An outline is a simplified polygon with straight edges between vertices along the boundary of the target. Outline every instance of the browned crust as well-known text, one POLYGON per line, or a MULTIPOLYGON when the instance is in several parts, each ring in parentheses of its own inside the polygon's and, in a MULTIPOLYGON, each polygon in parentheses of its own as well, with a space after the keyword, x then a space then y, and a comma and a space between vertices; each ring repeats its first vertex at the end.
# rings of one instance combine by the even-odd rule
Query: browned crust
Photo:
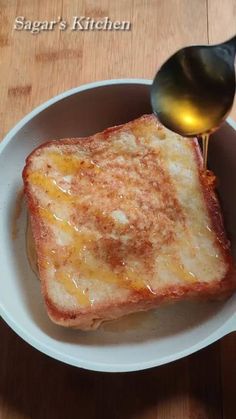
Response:
POLYGON ((118 304, 114 301, 108 305, 101 305, 100 307, 96 307, 96 311, 91 310, 86 312, 70 311, 64 311, 59 308, 52 302, 47 294, 45 295, 45 299, 49 316, 54 322, 63 326, 68 326, 77 327, 83 330, 86 330, 96 328, 104 321, 115 319, 125 315, 140 311, 144 311, 155 308, 165 303, 172 303, 183 299, 205 299, 210 300, 223 299, 229 296, 235 287, 235 283, 232 282, 228 274, 223 280, 215 282, 213 286, 206 283, 201 283, 183 286, 175 286, 163 288, 162 292, 157 295, 153 298, 146 299, 144 298, 131 297, 124 302, 118 304))
MULTIPOLYGON (((163 288, 160 294, 147 297, 147 295, 134 292, 127 301, 117 304, 114 300, 113 304, 97 306, 95 311, 89 308, 72 311, 62 309, 56 306, 47 293, 46 284, 44 278, 44 258, 42 242, 42 237, 48 232, 39 217, 37 201, 31 194, 27 178, 33 156, 38 153, 43 149, 51 145, 76 145, 81 143, 81 141, 92 141, 94 136, 86 138, 78 138, 50 141, 43 144, 36 149, 27 157, 25 167, 23 171, 24 189, 27 199, 38 258, 39 269, 42 282, 42 292, 44 296, 49 316, 54 322, 64 326, 69 326, 78 327, 82 329, 91 329, 94 325, 94 321, 110 320, 135 311, 140 311, 154 308, 160 304, 167 302, 175 301, 183 298, 215 298, 224 297, 232 292, 236 287, 235 275, 229 242, 226 237, 220 208, 218 200, 214 192, 214 188, 208 176, 205 175, 202 168, 202 158, 197 139, 193 139, 193 146, 199 171, 199 177, 212 228, 216 235, 216 243, 228 267, 227 273, 223 279, 210 284, 202 282, 179 286, 174 286, 163 288)), ((96 138, 100 136, 108 139, 110 134, 123 129, 123 125, 119 125, 108 129, 101 133, 96 134, 96 138)), ((152 115, 145 115, 135 121, 129 122, 132 124, 142 120, 156 118, 152 115)), ((125 124, 126 128, 130 124, 125 124)))
POLYGON ((203 170, 203 160, 199 145, 196 137, 193 141, 196 159, 198 167, 199 179, 202 186, 202 190, 205 202, 211 222, 211 229, 215 232, 216 238, 215 245, 220 249, 223 254, 225 261, 230 264, 233 264, 233 261, 230 250, 230 243, 226 236, 222 214, 220 206, 219 201, 215 192, 215 177, 212 172, 203 170))

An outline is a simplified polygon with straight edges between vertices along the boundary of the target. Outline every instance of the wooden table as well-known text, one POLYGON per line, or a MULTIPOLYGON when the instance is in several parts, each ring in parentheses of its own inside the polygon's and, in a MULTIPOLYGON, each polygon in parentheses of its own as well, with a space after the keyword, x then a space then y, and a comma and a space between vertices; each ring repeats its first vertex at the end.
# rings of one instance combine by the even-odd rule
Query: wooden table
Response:
MULTIPOLYGON (((28 0, 24 1, 0 0, 0 137, 2 138, 17 121, 39 104, 62 91, 87 82, 104 79, 128 77, 152 78, 157 68, 172 52, 188 44, 215 43, 235 34, 236 10, 236 0, 91 0, 87 1, 63 0, 28 0), (70 22, 73 16, 84 16, 96 18, 108 16, 113 20, 131 20, 131 31, 86 31, 74 32, 69 29, 63 32, 56 30, 35 35, 25 31, 13 31, 13 24, 17 15, 32 20, 52 20, 60 16, 70 22)), ((0 327, 0 419, 47 418, 156 418, 160 419, 197 418, 232 419, 236 417, 236 337, 233 333, 211 346, 193 355, 174 363, 147 371, 127 374, 110 374, 89 372, 64 365, 43 355, 25 343, 1 320, 0 327)), ((231 114, 236 118, 235 108, 231 114)))

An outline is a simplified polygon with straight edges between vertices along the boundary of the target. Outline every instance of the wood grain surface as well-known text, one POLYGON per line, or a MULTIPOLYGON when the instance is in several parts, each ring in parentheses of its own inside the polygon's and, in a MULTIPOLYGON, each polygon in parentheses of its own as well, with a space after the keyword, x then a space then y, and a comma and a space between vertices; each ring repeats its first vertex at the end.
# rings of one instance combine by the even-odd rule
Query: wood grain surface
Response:
MULTIPOLYGON (((236 0, 83 0, 79 1, 71 0, 0 0, 0 139, 22 117, 42 102, 63 91, 87 82, 111 78, 134 77, 152 78, 160 64, 174 51, 188 44, 215 43, 234 35, 236 31, 236 0), (60 16, 70 22, 74 16, 83 15, 95 18, 108 16, 113 20, 131 20, 131 30, 123 32, 102 32, 89 31, 79 32, 55 30, 34 35, 26 31, 14 31, 13 26, 16 15, 32 20, 53 20, 60 16)), ((64 365, 39 353, 16 336, 4 322, 0 320, 0 419, 57 418, 114 418, 177 419, 181 418, 202 419, 235 419, 236 413, 236 337, 233 333, 211 346, 193 355, 172 364, 137 373, 116 374, 94 373, 64 365)), ((236 119, 235 107, 231 115, 236 119)))

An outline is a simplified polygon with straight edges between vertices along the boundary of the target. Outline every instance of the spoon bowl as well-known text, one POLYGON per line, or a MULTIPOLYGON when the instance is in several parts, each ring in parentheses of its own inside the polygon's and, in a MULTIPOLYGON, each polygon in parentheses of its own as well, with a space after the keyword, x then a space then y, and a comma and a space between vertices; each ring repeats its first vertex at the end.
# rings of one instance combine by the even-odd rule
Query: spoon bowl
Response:
POLYGON ((236 35, 235 37, 221 44, 210 46, 192 46, 181 49, 168 59, 162 66, 156 75, 151 88, 151 102, 153 110, 160 122, 168 128, 184 136, 199 136, 203 134, 210 133, 217 129, 226 118, 232 107, 235 93, 235 75, 234 62, 236 50, 236 35))

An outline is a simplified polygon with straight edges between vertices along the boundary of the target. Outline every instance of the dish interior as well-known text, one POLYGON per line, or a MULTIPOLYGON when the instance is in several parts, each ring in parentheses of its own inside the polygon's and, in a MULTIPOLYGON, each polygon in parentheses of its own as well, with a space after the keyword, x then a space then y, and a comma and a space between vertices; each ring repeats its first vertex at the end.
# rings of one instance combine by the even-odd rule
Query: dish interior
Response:
MULTIPOLYGON (((1 176, 0 181, 0 221, 1 241, 0 264, 3 278, 0 282, 0 306, 2 315, 18 334, 42 351, 71 364, 88 368, 100 370, 121 371, 144 368, 161 364, 191 352, 198 345, 224 325, 232 316, 235 310, 236 296, 222 302, 185 302, 163 307, 151 312, 135 314, 123 319, 105 324, 97 331, 89 333, 66 329, 54 325, 47 317, 40 292, 40 284, 35 275, 30 269, 26 254, 25 242, 26 220, 26 210, 24 201, 16 226, 18 230, 15 238, 12 237, 13 222, 18 194, 22 187, 21 174, 26 156, 44 141, 68 137, 88 136, 113 125, 124 123, 151 111, 149 100, 149 85, 141 84, 121 84, 101 86, 72 94, 46 108, 13 133, 11 140, 3 149, 0 155, 1 176)), ((236 198, 234 182, 236 178, 236 133, 227 123, 211 137, 209 148, 209 168, 213 170, 218 178, 218 190, 224 216, 227 233, 232 245, 233 256, 236 261, 236 198)))

